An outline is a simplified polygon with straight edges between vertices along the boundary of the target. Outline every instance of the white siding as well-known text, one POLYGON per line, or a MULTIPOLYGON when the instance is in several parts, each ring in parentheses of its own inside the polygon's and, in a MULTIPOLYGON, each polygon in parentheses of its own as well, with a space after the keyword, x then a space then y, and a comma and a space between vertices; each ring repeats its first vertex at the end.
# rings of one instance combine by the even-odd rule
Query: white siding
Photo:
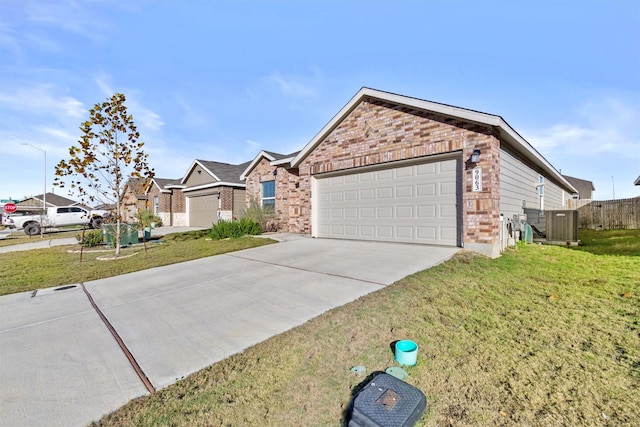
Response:
MULTIPOLYGON (((522 214, 525 203, 527 209, 540 209, 540 199, 536 185, 539 181, 540 173, 528 166, 504 149, 501 149, 500 158, 500 209, 505 218, 512 218, 514 214, 522 214)), ((544 175, 544 210, 556 210, 567 209, 566 204, 566 192, 564 197, 565 203, 563 206, 563 191, 559 186, 552 182, 548 176, 544 175)))

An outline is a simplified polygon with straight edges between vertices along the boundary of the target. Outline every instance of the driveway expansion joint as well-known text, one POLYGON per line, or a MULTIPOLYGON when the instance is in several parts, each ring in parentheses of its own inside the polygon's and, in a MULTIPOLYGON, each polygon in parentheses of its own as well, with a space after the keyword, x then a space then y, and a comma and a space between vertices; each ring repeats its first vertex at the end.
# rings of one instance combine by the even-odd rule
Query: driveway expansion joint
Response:
POLYGON ((118 344, 138 376, 147 389, 152 395, 156 390, 155 388, 134 357, 118 333, 97 305, 88 290, 82 282, 81 286, 89 301, 92 306, 111 334, 118 344))
POLYGON ((338 274, 318 271, 278 263, 240 256, 236 254, 227 253, 223 255, 236 258, 254 262, 271 265, 295 270, 323 275, 340 278, 357 281, 370 284, 386 288, 387 284, 369 280, 346 276, 338 274))

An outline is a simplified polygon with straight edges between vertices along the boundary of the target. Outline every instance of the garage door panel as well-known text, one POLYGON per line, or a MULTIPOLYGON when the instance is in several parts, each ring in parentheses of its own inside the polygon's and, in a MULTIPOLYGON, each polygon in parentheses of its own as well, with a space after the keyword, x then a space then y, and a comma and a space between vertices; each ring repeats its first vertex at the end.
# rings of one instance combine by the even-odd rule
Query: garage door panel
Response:
POLYGON ((417 207, 417 217, 423 219, 436 218, 436 211, 437 207, 434 205, 423 205, 417 207))
POLYGON ((414 216, 414 207, 412 206, 400 206, 396 208, 396 217, 399 218, 413 218, 414 216))
POLYGON ((399 226, 397 227, 396 228, 396 236, 401 239, 408 239, 413 240, 414 236, 414 228, 410 226, 399 226))
POLYGON ((374 200, 375 198, 375 190, 373 189, 364 189, 360 190, 360 199, 363 200, 374 200))
POLYGON ((317 193, 316 202, 318 237, 326 237, 433 244, 457 245, 458 241, 457 173, 458 163, 456 159, 437 162, 318 179, 316 189, 317 193))
POLYGON ((432 184, 420 184, 416 185, 417 192, 416 193, 418 197, 425 197, 434 196, 436 193, 436 184, 434 183, 432 184))
POLYGON ((396 189, 396 198, 409 198, 413 197, 413 186, 409 185, 405 185, 401 186, 397 186, 396 189))
POLYGON ((377 194, 378 199, 390 199, 394 197, 393 187, 383 187, 378 189, 377 194))

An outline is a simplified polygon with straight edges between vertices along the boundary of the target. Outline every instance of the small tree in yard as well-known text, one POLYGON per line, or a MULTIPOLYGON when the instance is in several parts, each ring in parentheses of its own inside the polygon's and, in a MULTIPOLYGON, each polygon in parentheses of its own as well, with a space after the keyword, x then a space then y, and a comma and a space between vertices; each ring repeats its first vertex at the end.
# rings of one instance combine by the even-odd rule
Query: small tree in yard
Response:
POLYGON ((115 205, 115 212, 111 220, 115 223, 115 244, 116 256, 121 254, 121 230, 122 220, 121 203, 125 185, 130 178, 149 182, 155 174, 148 164, 148 155, 143 150, 144 142, 138 142, 139 133, 125 105, 125 95, 117 93, 106 101, 89 110, 90 118, 81 124, 80 129, 82 134, 77 144, 69 148, 70 159, 60 161, 56 167, 54 185, 62 188, 66 186, 65 177, 70 177, 70 194, 74 191, 80 195, 83 203, 93 205, 96 201, 115 205))

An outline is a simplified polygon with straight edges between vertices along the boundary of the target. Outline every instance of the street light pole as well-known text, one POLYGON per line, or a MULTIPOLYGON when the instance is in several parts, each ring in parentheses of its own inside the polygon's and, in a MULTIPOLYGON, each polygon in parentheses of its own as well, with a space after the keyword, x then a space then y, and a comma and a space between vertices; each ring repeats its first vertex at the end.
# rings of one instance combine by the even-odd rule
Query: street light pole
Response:
MULTIPOLYGON (((44 156, 44 162, 43 175, 44 179, 43 196, 43 215, 46 215, 46 186, 47 188, 46 179, 46 166, 47 162, 46 157, 46 150, 32 144, 24 142, 20 145, 25 145, 30 146, 39 150, 43 152, 44 156)), ((42 239, 43 237, 43 232, 44 226, 43 221, 41 221, 40 232, 42 239)))

